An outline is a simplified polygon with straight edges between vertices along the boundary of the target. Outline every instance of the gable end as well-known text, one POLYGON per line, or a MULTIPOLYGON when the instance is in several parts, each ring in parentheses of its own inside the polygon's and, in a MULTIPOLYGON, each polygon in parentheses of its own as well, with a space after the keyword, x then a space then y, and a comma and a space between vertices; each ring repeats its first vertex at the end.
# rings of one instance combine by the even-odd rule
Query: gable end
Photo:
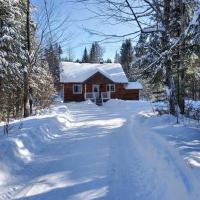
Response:
POLYGON ((97 72, 91 76, 82 83, 88 83, 92 84, 94 83, 98 84, 107 83, 114 83, 113 81, 100 72, 97 72))

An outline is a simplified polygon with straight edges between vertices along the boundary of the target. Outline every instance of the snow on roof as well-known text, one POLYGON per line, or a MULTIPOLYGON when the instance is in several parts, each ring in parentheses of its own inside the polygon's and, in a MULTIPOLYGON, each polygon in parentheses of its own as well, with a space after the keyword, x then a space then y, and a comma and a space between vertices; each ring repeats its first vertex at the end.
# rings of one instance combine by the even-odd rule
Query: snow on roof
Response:
POLYGON ((85 63, 79 64, 81 63, 65 62, 61 62, 60 67, 61 71, 60 78, 60 82, 64 83, 83 82, 96 73, 99 72, 105 76, 110 79, 114 82, 121 83, 127 83, 128 81, 126 76, 121 65, 117 63, 111 63, 97 64, 85 63))
POLYGON ((128 82, 128 83, 125 89, 143 89, 143 87, 141 83, 137 82, 128 82))

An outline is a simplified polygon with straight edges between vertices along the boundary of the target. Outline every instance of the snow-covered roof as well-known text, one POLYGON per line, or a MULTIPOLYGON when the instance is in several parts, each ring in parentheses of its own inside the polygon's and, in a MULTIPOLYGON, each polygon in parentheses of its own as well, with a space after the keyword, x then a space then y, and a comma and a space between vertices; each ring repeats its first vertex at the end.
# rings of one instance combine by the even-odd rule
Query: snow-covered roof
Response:
POLYGON ((127 86, 124 88, 128 90, 129 89, 143 89, 143 87, 141 83, 137 82, 128 82, 127 86))
POLYGON ((110 79, 114 82, 121 83, 128 83, 127 77, 126 76, 121 65, 117 63, 111 63, 97 64, 85 63, 79 64, 81 63, 65 62, 61 62, 60 67, 61 71, 60 78, 60 82, 65 83, 83 82, 96 73, 99 72, 105 76, 110 79))

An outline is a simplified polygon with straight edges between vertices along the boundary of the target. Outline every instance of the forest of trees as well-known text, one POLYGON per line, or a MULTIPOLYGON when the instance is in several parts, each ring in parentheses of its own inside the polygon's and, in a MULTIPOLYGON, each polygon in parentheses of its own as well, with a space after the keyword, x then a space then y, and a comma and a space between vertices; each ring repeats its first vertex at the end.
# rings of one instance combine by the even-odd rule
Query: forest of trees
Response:
MULTIPOLYGON (((121 47, 115 55, 114 62, 120 62, 124 68, 125 73, 130 81, 138 80, 143 83, 148 97, 163 101, 168 101, 170 114, 185 113, 185 99, 200 100, 200 94, 200 2, 195 0, 143 0, 139 1, 135 0, 127 0, 119 1, 105 0, 101 1, 95 0, 91 1, 99 8, 95 10, 95 15, 107 20, 107 22, 126 25, 133 27, 132 32, 127 32, 122 35, 111 34, 107 35, 100 35, 106 38, 101 41, 111 40, 116 37, 123 41, 121 47), (133 38, 138 40, 136 42, 132 43, 133 38)), ((7 120, 9 123, 10 116, 15 117, 25 117, 33 112, 32 106, 36 101, 43 105, 51 99, 55 91, 55 86, 59 81, 59 64, 61 60, 62 49, 60 44, 56 39, 51 29, 50 18, 52 13, 48 12, 47 1, 44 0, 44 17, 41 21, 45 24, 39 26, 44 28, 38 36, 38 24, 32 16, 33 8, 29 0, 21 0, 17 1, 9 0, 0 0, 0 120, 7 120)), ((85 48, 82 58, 76 62, 100 63, 103 59, 104 49, 99 41, 95 41, 91 45, 90 49, 85 48)), ((69 47, 68 52, 67 61, 73 61, 72 49, 69 47)), ((92 0, 79 0, 79 3, 83 2, 86 3, 92 0)), ((112 62, 110 58, 103 61, 108 63, 112 62)), ((56 23, 57 27, 61 26, 56 23)), ((51 8, 50 11, 55 10, 51 8)))
MULTIPOLYGON (((168 100, 170 113, 175 114, 179 113, 184 114, 185 112, 185 100, 188 99, 200 100, 200 66, 199 64, 200 56, 199 52, 200 48, 200 2, 195 0, 161 0, 157 1, 149 0, 143 0, 139 1, 133 0, 118 1, 106 0, 102 1, 94 0, 98 8, 94 15, 105 19, 112 24, 117 23, 129 26, 129 28, 132 24, 133 31, 124 33, 124 35, 108 34, 110 35, 104 34, 104 38, 112 42, 112 38, 126 38, 127 36, 131 38, 138 38, 137 44, 134 46, 135 58, 128 71, 130 71, 130 75, 129 79, 137 79, 149 86, 145 89, 148 91, 150 97, 159 97, 161 101, 168 100)), ((97 32, 90 30, 90 34, 94 33, 95 36, 97 32)), ((118 60, 118 54, 115 59, 118 60)), ((102 32, 99 36, 103 36, 102 32)))
MULTIPOLYGON (((89 53, 88 52, 86 46, 83 53, 82 60, 79 62, 86 63, 100 63, 103 59, 104 50, 103 47, 100 46, 98 42, 96 42, 96 41, 92 43, 89 53)), ((111 61, 109 60, 108 60, 109 62, 111 61)))
POLYGON ((155 26, 150 29, 145 28, 141 32, 139 40, 136 47, 136 54, 137 60, 134 64, 139 68, 138 73, 149 80, 149 82, 153 87, 155 93, 160 94, 164 92, 169 101, 171 113, 175 114, 180 111, 181 114, 185 113, 185 98, 199 98, 199 93, 200 91, 197 85, 196 86, 191 81, 195 79, 196 75, 196 83, 199 83, 199 68, 198 64, 199 54, 199 32, 198 34, 199 26, 199 15, 197 15, 199 7, 198 3, 195 1, 190 1, 186 2, 182 1, 170 0, 172 1, 162 1, 162 5, 156 4, 152 5, 158 8, 154 11, 155 15, 153 18, 155 26), (193 76, 190 75, 191 71, 194 72, 193 76), (196 61, 196 65, 191 64, 196 61), (194 42, 194 38, 196 38, 196 42, 194 42), (165 86, 167 90, 163 90, 165 86), (190 91, 194 91, 192 95, 190 91), (164 12, 158 12, 162 10, 164 12))
POLYGON ((51 43, 45 48, 42 44, 43 35, 40 35, 40 39, 36 36, 37 30, 37 24, 33 21, 31 13, 32 13, 32 6, 29 1, 21 0, 22 1, 4 0, 0 0, 0 120, 6 121, 9 124, 10 117, 18 118, 22 117, 26 117, 33 112, 32 105, 37 103, 41 106, 45 106, 51 99, 55 92, 54 83, 58 81, 59 71, 52 66, 55 62, 57 67, 60 59, 61 49, 58 44, 55 45, 51 43))
MULTIPOLYGON (((114 59, 114 63, 121 63, 124 68, 125 74, 126 72, 127 77, 129 77, 131 65, 132 65, 134 57, 134 49, 132 45, 131 39, 126 39, 122 44, 119 54, 117 51, 114 59)), ((100 46, 98 42, 93 42, 89 51, 89 54, 87 48, 85 47, 81 61, 77 60, 78 61, 82 63, 98 63, 102 62, 107 63, 112 63, 112 59, 108 58, 104 60, 103 58, 104 50, 102 46, 100 46)), ((131 76, 130 79, 132 79, 131 76)))

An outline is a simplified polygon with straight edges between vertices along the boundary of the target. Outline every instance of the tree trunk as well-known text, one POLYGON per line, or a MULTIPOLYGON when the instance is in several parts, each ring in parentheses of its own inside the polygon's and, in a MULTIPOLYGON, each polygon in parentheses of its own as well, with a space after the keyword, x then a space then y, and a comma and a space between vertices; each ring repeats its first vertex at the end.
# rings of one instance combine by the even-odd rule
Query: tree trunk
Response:
MULTIPOLYGON (((184 41, 179 45, 178 49, 179 53, 178 51, 179 58, 178 56, 178 75, 179 87, 179 91, 178 104, 180 109, 180 113, 183 114, 185 113, 185 61, 184 63, 185 55, 185 43, 184 41)), ((182 0, 176 0, 178 1, 177 6, 178 6, 180 10, 179 11, 180 30, 178 30, 178 36, 180 37, 182 32, 184 31, 186 19, 185 18, 185 6, 182 0)))
POLYGON ((29 99, 30 112, 30 115, 32 115, 33 111, 32 106, 33 108, 33 103, 32 99, 29 99))
MULTIPOLYGON (((28 106, 27 108, 28 100, 28 87, 29 89, 28 82, 28 71, 27 66, 24 66, 24 106, 23 104, 24 110, 24 117, 26 117, 29 115, 28 106)), ((30 63, 30 0, 27 0, 27 14, 26 12, 27 18, 26 27, 27 31, 26 29, 27 37, 27 49, 28 53, 27 57, 28 61, 28 66, 30 63)))
MULTIPOLYGON (((168 99, 170 108, 169 107, 171 115, 176 113, 175 104, 175 88, 173 83, 172 70, 172 65, 171 60, 167 54, 164 59, 164 64, 166 72, 165 83, 168 88, 170 92, 168 99)), ((165 52, 168 50, 170 42, 170 37, 169 39, 170 33, 169 34, 170 20, 170 15, 171 9, 170 11, 171 4, 171 0, 164 0, 164 16, 163 25, 165 29, 166 30, 162 32, 162 42, 163 52, 165 52)))
POLYGON ((29 116, 29 112, 27 107, 28 99, 28 78, 27 73, 28 72, 24 71, 24 100, 23 98, 24 102, 23 100, 24 106, 23 104, 24 110, 24 117, 28 117, 29 116))

